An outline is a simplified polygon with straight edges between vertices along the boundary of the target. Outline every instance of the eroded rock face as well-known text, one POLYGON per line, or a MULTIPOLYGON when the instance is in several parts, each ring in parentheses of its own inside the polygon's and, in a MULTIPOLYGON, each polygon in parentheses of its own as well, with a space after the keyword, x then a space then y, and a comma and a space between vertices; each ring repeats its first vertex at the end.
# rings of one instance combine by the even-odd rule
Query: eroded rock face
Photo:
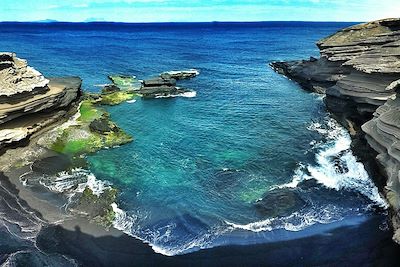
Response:
POLYGON ((73 77, 46 79, 42 74, 31 67, 27 65, 26 61, 18 58, 12 53, 0 53, 0 152, 5 147, 15 145, 28 138, 35 133, 57 121, 68 113, 68 107, 76 100, 80 94, 81 80, 79 77, 73 77))
POLYGON ((27 95, 39 93, 45 91, 49 80, 45 79, 44 76, 33 68, 27 65, 27 61, 22 59, 17 58, 14 53, 8 53, 0 52, 0 103, 4 102, 7 100, 14 100, 7 97, 15 97, 19 95, 27 95))
MULTIPOLYGON (((366 133, 365 136, 369 144, 378 154, 376 158, 382 168, 382 172, 387 178, 385 189, 386 197, 392 208, 392 221, 394 226, 400 234, 400 151, 400 96, 395 99, 387 101, 384 105, 378 108, 374 114, 374 118, 362 125, 362 130, 366 133)), ((398 234, 393 237, 396 242, 400 243, 400 235, 398 234)))
POLYGON ((309 90, 321 93, 326 93, 326 101, 328 108, 338 116, 342 123, 346 125, 346 119, 353 121, 359 125, 370 119, 376 108, 382 105, 389 99, 395 98, 395 86, 394 82, 400 78, 400 19, 390 19, 361 24, 344 29, 333 35, 323 39, 317 44, 321 51, 321 58, 308 60, 287 62, 275 62, 270 65, 279 72, 298 82, 309 90))
POLYGON ((325 101, 328 108, 332 113, 344 126, 348 128, 353 136, 353 151, 365 162, 367 168, 373 173, 378 184, 384 192, 392 208, 392 223, 395 229, 394 240, 400 244, 400 116, 400 96, 398 90, 400 86, 400 19, 388 19, 356 25, 342 30, 328 37, 321 40, 317 43, 322 56, 318 59, 312 58, 308 60, 270 63, 274 70, 294 80, 307 90, 326 94, 325 101), (383 180, 379 175, 384 176, 383 180))

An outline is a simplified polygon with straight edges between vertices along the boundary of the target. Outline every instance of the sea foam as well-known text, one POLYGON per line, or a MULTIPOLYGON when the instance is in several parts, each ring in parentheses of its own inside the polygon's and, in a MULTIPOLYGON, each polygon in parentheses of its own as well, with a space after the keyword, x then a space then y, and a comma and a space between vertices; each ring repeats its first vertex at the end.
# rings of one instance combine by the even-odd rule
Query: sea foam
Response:
POLYGON ((326 140, 323 145, 318 145, 319 151, 315 155, 316 164, 306 166, 300 163, 293 176, 292 181, 286 184, 275 186, 279 188, 288 187, 294 188, 302 181, 310 179, 315 179, 318 183, 323 185, 328 188, 334 189, 338 191, 341 190, 355 191, 367 197, 373 202, 381 207, 386 208, 387 204, 380 194, 377 188, 369 176, 362 163, 358 161, 351 150, 351 138, 348 132, 332 118, 327 118, 324 124, 316 122, 309 125, 307 129, 320 133, 326 140), (346 171, 340 172, 335 164, 334 159, 338 160, 347 167, 346 171))

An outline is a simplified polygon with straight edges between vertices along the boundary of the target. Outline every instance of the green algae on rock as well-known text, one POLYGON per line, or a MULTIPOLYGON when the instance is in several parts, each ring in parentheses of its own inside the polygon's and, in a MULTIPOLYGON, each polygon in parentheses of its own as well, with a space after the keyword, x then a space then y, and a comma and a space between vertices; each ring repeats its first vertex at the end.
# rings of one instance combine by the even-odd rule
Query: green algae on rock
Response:
POLYGON ((76 207, 76 209, 83 212, 87 215, 89 219, 107 228, 111 227, 114 219, 115 219, 115 213, 112 207, 112 205, 116 200, 118 192, 116 189, 112 188, 105 189, 101 194, 95 194, 91 188, 86 187, 82 194, 76 207))
POLYGON ((95 152, 103 148, 114 147, 131 142, 133 138, 123 131, 114 123, 110 119, 108 113, 98 107, 96 107, 94 102, 86 99, 82 101, 79 111, 80 117, 76 120, 76 124, 59 130, 58 135, 54 142, 50 144, 50 148, 55 151, 61 153, 75 156, 95 152), (103 126, 103 130, 99 130, 100 126, 103 126))
POLYGON ((134 89, 135 86, 134 86, 136 82, 138 82, 135 76, 125 75, 109 75, 108 77, 112 82, 114 85, 118 87, 122 90, 130 90, 134 89))
POLYGON ((100 103, 104 105, 117 105, 129 100, 132 100, 137 94, 132 90, 120 90, 122 91, 117 91, 110 93, 102 93, 100 96, 100 103))

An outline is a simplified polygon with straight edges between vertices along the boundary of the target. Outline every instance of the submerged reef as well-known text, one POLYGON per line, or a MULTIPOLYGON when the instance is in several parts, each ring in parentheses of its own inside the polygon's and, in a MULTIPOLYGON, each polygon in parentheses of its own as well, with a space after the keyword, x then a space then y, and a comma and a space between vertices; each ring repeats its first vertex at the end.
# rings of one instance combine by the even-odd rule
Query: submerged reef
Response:
POLYGON ((276 71, 299 83, 304 89, 314 92, 325 94, 325 103, 328 109, 337 120, 348 129, 353 139, 352 148, 360 160, 361 159, 390 204, 391 209, 391 219, 395 234, 393 239, 400 244, 400 149, 398 143, 400 139, 400 102, 398 98, 400 83, 400 19, 386 19, 357 25, 347 28, 321 40, 317 43, 322 57, 306 60, 271 63, 272 68, 276 71))

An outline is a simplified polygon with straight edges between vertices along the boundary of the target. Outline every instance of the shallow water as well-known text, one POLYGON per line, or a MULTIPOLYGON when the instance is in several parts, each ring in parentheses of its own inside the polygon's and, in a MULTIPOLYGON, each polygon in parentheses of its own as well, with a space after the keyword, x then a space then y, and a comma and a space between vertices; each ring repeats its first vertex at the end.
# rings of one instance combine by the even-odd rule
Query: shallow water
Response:
POLYGON ((117 148, 102 151, 88 157, 91 171, 98 179, 108 181, 121 190, 115 226, 150 243, 155 251, 168 255, 175 255, 218 245, 263 243, 297 238, 318 233, 343 225, 356 225, 373 216, 375 206, 386 206, 361 164, 357 162, 350 150, 350 137, 325 111, 321 96, 305 92, 292 82, 272 71, 268 66, 269 61, 297 59, 310 55, 319 56, 314 43, 319 39, 349 25, 345 23, 257 23, 253 24, 175 24, 167 25, 85 24, 31 24, 0 24, 3 37, 0 41, 0 49, 14 51, 47 76, 77 75, 83 78, 85 91, 99 90, 95 85, 107 83, 107 75, 119 73, 135 75, 142 79, 168 70, 196 68, 202 73, 196 78, 181 84, 196 91, 196 96, 167 99, 141 100, 108 108, 114 121, 136 139, 133 143, 117 148), (278 188, 293 188, 303 203, 287 214, 269 216, 259 212, 254 204, 271 190, 278 188))

